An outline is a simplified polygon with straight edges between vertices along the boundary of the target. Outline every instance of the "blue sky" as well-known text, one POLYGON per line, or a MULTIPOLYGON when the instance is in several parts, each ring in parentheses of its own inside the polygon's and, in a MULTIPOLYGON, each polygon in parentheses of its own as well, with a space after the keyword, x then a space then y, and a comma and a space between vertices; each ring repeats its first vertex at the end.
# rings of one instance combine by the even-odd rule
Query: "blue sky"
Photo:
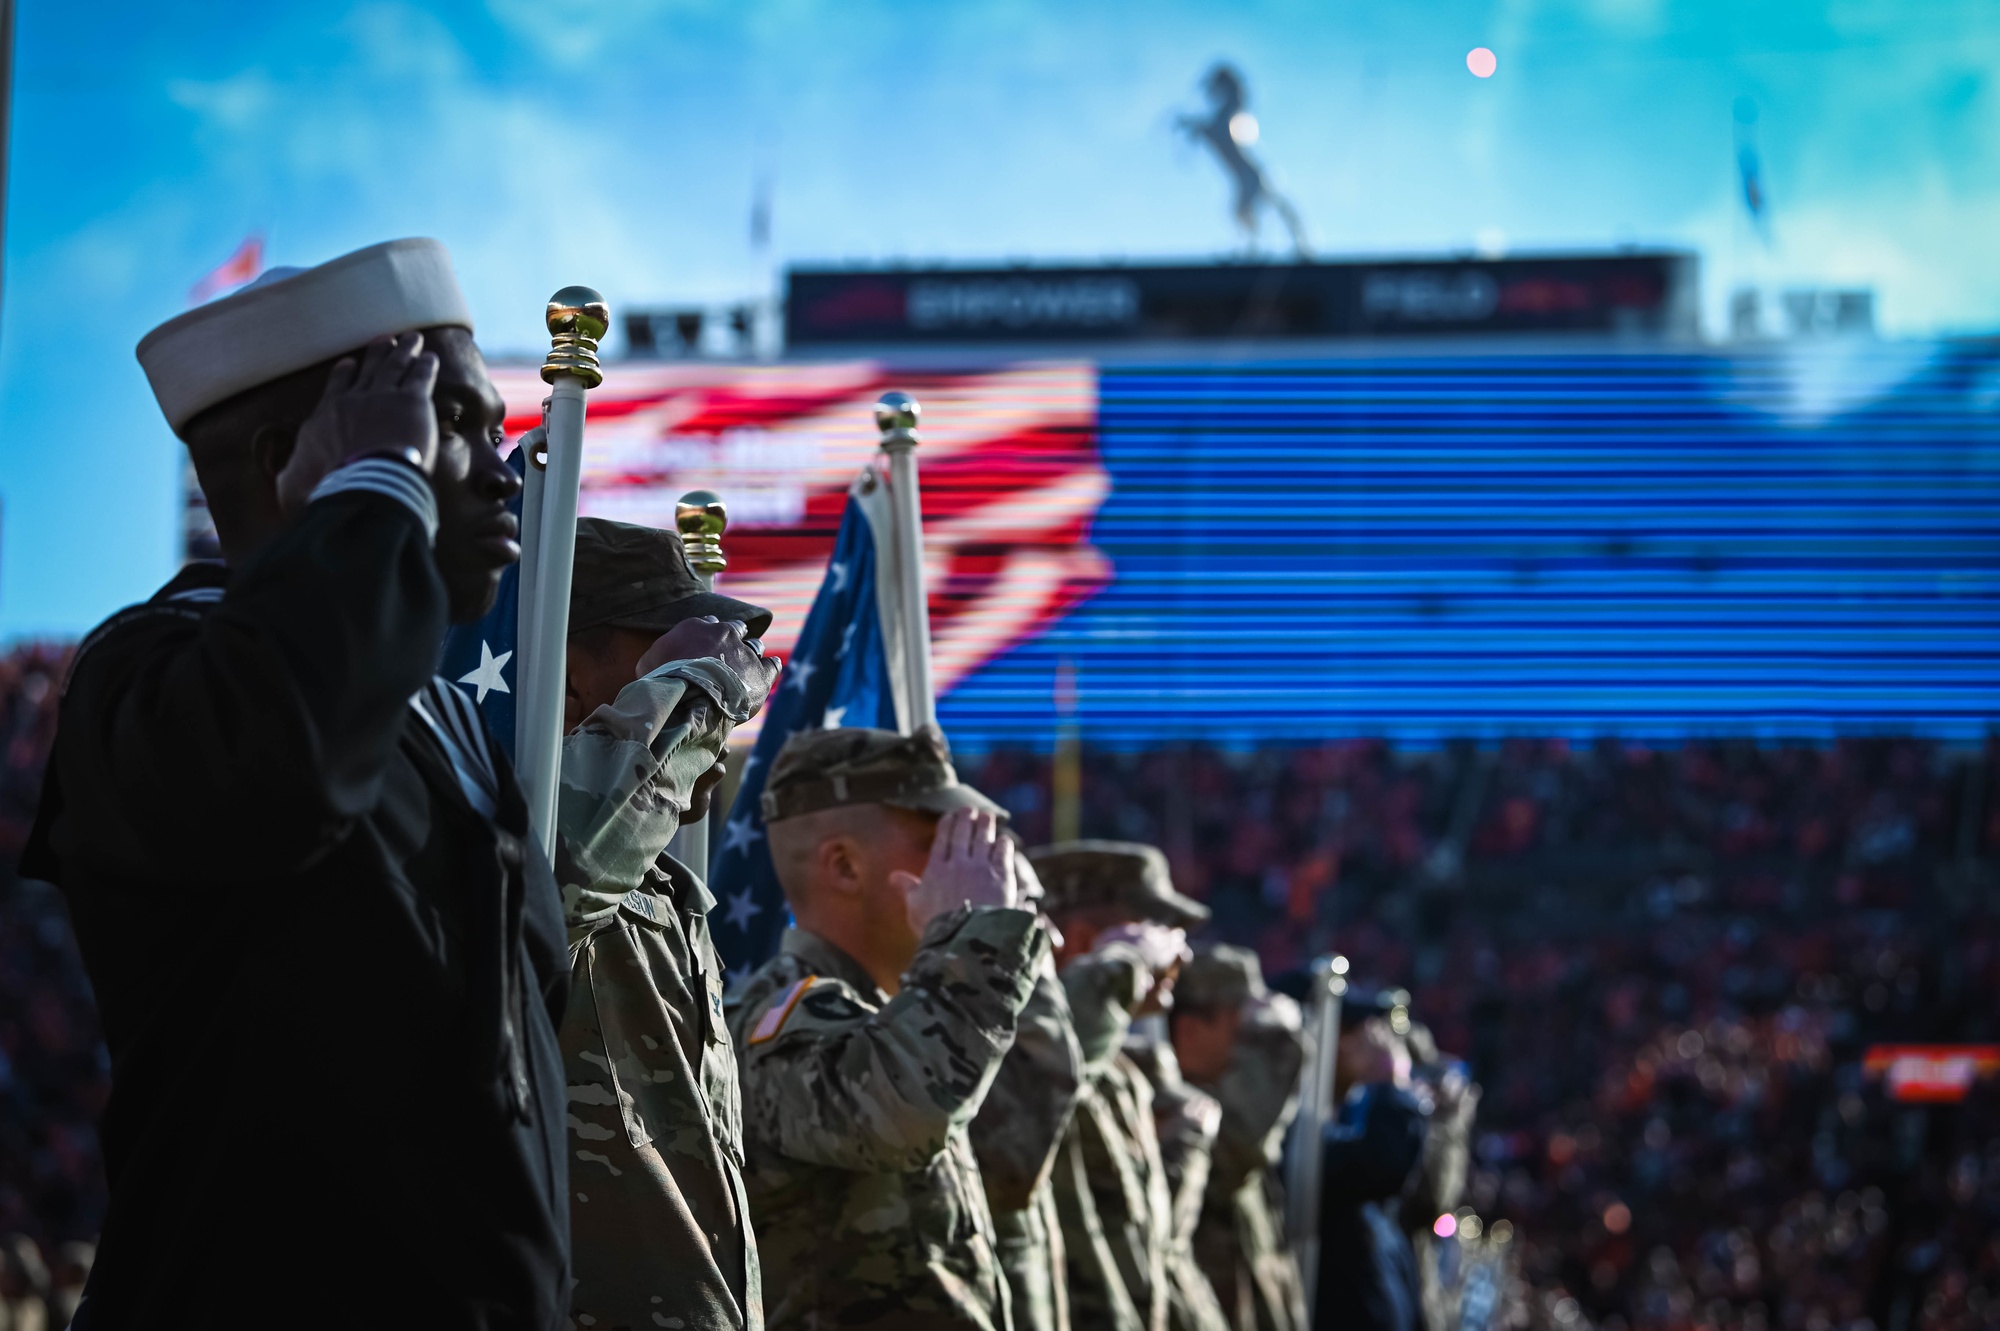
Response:
POLYGON ((176 562, 181 456, 130 353, 145 329, 184 308, 189 285, 257 232, 272 263, 310 263, 395 234, 431 234, 452 246, 489 350, 535 350, 541 301, 558 285, 585 280, 623 304, 735 297, 769 289, 771 261, 751 252, 747 218, 758 173, 774 180, 775 260, 1201 257, 1234 248, 1221 177, 1171 131, 1210 62, 1228 57, 1248 74, 1264 159, 1296 202, 1322 255, 1665 243, 1700 250, 1711 326, 1737 281, 1872 284, 1884 330, 1901 338, 2000 329, 2000 7, 1987 0, 1505 0, 1066 3, 845 0, 627 0, 585 8, 525 0, 445 4, 24 5, 20 9, 0 342, 0 637, 77 632, 163 581, 176 562), (1772 245, 1754 239, 1735 199, 1731 105, 1753 97, 1773 216, 1772 245), (1479 44, 1499 54, 1495 78, 1473 79, 1463 60, 1479 44))

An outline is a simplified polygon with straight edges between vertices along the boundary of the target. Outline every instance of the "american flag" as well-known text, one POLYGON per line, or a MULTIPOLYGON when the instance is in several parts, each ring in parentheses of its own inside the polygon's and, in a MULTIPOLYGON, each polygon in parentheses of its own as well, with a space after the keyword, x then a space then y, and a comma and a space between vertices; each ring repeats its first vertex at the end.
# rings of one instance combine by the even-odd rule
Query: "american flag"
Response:
MULTIPOLYGON (((875 362, 761 366, 613 363, 589 399, 580 513, 671 529, 676 499, 689 489, 709 489, 724 497, 731 516, 724 544, 730 567, 716 581, 727 593, 774 610, 767 650, 788 656, 821 584, 853 480, 878 450, 873 404, 890 387, 908 391, 922 404, 920 465, 935 682, 939 695, 1013 645, 1033 636, 1110 578, 1109 564, 1089 543, 1090 526, 1111 484, 1096 449, 1096 368, 1084 362, 1034 364, 963 373, 904 373, 875 362)), ((496 366, 492 375, 509 406, 508 432, 515 436, 538 424, 545 388, 535 366, 496 366)), ((762 722, 760 717, 736 736, 747 743, 762 722)))
POLYGON ((824 579, 786 663, 782 681, 764 710, 765 727, 741 771, 741 781, 711 861, 710 886, 719 902, 711 917, 711 932, 733 984, 776 952, 790 913, 775 872, 760 801, 766 781, 787 738, 799 732, 847 726, 897 729, 899 722, 888 626, 877 589, 887 580, 881 552, 892 536, 893 520, 886 492, 869 472, 858 480, 847 502, 824 579))

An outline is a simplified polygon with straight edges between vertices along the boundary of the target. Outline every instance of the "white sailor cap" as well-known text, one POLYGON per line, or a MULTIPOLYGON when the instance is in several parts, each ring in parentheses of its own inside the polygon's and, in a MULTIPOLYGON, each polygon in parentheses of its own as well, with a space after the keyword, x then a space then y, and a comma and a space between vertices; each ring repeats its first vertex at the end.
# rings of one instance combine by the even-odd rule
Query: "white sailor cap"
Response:
POLYGON ((444 245, 432 239, 412 238, 379 243, 307 269, 272 269, 245 288, 164 322, 142 338, 135 351, 165 416, 176 433, 198 413, 244 391, 353 350, 383 336, 433 326, 473 327, 470 312, 444 245))

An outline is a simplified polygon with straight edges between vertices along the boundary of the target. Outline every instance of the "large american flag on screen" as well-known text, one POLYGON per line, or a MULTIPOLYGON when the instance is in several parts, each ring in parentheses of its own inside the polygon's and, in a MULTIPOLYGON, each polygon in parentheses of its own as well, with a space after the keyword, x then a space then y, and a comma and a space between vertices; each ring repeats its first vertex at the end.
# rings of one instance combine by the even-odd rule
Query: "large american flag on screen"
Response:
MULTIPOLYGON (((879 447, 873 403, 888 388, 910 392, 921 404, 919 463, 936 688, 940 694, 1014 644, 1033 636, 1110 577, 1109 563, 1088 543, 1091 524, 1110 487, 1096 447, 1096 370, 1086 362, 1045 363, 961 373, 897 371, 874 361, 728 367, 695 363, 613 363, 589 399, 580 513, 671 529, 676 499, 689 489, 712 489, 726 500, 731 518, 724 544, 729 566, 717 586, 775 612, 766 648, 781 657, 790 652, 824 575, 851 483, 879 447)), ((533 366, 498 366, 492 376, 508 404, 510 436, 538 425, 545 386, 533 366)), ((752 737, 761 718, 737 734, 738 743, 752 737)))

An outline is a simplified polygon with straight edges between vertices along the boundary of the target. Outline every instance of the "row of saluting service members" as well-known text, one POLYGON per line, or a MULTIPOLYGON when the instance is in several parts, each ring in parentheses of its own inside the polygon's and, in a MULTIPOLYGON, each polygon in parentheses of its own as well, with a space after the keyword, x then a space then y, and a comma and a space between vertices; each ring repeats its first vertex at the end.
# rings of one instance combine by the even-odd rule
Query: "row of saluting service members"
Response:
POLYGON ((265 279, 150 332, 138 358, 208 497, 225 562, 188 566, 153 597, 108 619, 79 647, 24 871, 61 886, 99 1003, 113 1074, 101 1132, 112 1200, 76 1327, 291 1326, 1054 1329, 1296 1331, 1307 1320, 1273 1172, 1304 1057, 1297 1005, 1267 990, 1250 952, 1184 944, 1207 909, 1175 891, 1156 848, 1104 841, 1018 852, 999 807, 958 779, 938 732, 804 731, 787 742, 762 795, 773 861, 795 920, 778 955, 729 991, 708 930, 709 890, 666 850, 681 821, 705 815, 731 729, 758 712, 779 670, 761 648, 770 613, 704 588, 674 534, 589 518, 578 524, 555 850, 541 852, 508 762, 464 693, 433 674, 446 628, 484 614, 518 548, 502 420, 447 253, 436 242, 406 239, 265 279), (1166 1003, 1179 975, 1173 1039, 1135 1035, 1166 1003))

